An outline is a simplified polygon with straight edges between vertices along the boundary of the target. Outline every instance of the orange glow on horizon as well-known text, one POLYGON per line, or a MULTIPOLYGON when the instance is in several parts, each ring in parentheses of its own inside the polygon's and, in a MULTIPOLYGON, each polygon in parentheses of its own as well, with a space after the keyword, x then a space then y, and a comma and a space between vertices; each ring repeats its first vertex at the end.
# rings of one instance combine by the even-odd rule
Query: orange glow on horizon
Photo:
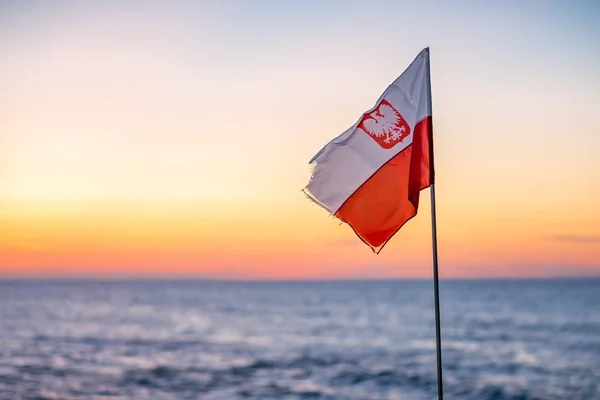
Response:
MULTIPOLYGON (((72 275, 113 276, 137 274, 186 275, 217 278, 258 279, 385 277, 430 277, 430 252, 428 191, 423 191, 419 214, 398 233, 379 256, 375 256, 354 234, 349 228, 303 200, 298 202, 306 206, 300 214, 290 214, 294 204, 266 207, 256 206, 253 212, 233 203, 221 210, 213 204, 164 204, 160 205, 106 204, 84 209, 62 205, 51 208, 10 208, 0 218, 3 229, 0 233, 0 276, 72 275)), ((440 259, 443 277, 496 276, 544 276, 544 269, 537 270, 538 266, 565 268, 562 274, 569 275, 569 268, 574 267, 573 275, 598 273, 599 246, 592 240, 585 242, 586 237, 594 238, 598 220, 548 222, 543 216, 537 221, 525 213, 493 222, 494 229, 488 229, 490 221, 478 212, 451 214, 442 206, 438 212, 440 259), (580 235, 556 234, 570 231, 569 226, 580 235), (525 224, 526 216, 532 224, 525 224)))

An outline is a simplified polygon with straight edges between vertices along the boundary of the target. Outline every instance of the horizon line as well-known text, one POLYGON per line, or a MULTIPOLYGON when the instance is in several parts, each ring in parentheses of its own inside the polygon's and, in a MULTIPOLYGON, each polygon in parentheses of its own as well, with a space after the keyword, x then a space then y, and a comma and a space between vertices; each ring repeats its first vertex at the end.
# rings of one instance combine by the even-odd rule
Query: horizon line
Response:
MULTIPOLYGON (((178 283, 182 282, 199 283, 321 283, 331 283, 338 282, 342 283, 363 282, 417 282, 433 281, 433 278, 417 277, 366 278, 227 278, 192 276, 171 276, 167 277, 161 276, 136 275, 134 276, 27 276, 0 277, 0 283, 23 282, 46 282, 50 283, 87 282, 109 283, 128 282, 169 282, 178 283)), ((510 276, 478 277, 440 277, 439 281, 544 281, 579 280, 589 279, 594 280, 600 280, 600 274, 596 275, 575 275, 553 276, 532 276, 528 277, 510 276)))

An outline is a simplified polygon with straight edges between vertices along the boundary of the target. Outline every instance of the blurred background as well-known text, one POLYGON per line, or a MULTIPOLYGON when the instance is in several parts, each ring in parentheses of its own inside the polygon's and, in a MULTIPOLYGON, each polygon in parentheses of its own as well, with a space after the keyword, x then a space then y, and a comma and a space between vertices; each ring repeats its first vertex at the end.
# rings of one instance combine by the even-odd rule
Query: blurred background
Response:
POLYGON ((309 160, 323 145, 352 125, 424 47, 430 46, 431 58, 445 390, 450 399, 600 399, 600 177, 600 113, 600 4, 596 1, 285 1, 28 1, 0 0, 0 399, 266 399, 432 399, 436 397, 429 193, 423 193, 419 212, 376 257, 348 228, 306 199, 301 191, 310 178, 309 160))

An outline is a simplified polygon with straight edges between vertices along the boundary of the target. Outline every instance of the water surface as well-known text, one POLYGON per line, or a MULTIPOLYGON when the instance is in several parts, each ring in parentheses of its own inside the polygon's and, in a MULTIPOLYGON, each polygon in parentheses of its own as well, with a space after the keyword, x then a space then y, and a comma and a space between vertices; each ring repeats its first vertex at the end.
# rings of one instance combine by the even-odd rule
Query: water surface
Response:
MULTIPOLYGON (((204 399, 208 400, 267 399, 436 399, 436 381, 432 283, 428 281, 306 282, 26 282, 0 281, 0 399, 204 399)), ((470 400, 537 399, 600 400, 600 280, 557 280, 549 281, 441 281, 444 380, 445 398, 470 400)))

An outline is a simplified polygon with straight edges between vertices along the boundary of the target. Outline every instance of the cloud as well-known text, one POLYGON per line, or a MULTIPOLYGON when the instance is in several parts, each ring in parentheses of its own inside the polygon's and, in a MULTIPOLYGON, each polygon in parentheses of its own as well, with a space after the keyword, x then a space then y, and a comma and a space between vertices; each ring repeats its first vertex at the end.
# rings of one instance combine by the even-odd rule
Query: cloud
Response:
POLYGON ((566 235, 556 235, 552 236, 552 240, 565 243, 581 243, 585 244, 592 243, 600 243, 600 236, 590 235, 564 234, 566 235))

